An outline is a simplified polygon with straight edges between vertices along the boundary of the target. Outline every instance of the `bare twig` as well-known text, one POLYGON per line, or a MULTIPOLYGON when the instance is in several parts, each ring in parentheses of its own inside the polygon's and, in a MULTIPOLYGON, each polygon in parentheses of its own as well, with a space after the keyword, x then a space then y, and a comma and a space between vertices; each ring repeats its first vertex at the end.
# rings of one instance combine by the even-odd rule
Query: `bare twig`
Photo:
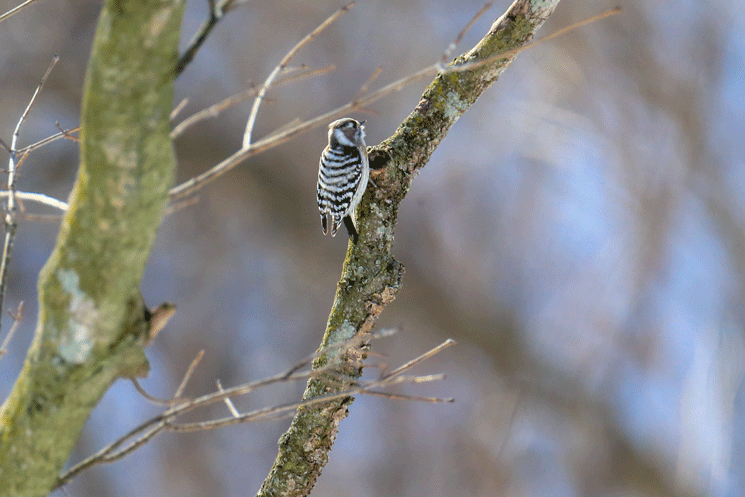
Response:
POLYGON ((189 43, 188 47, 176 65, 175 71, 178 76, 192 60, 218 22, 223 18, 225 14, 239 5, 246 2, 248 0, 208 0, 209 10, 209 18, 205 21, 189 43))
POLYGON ((7 335, 0 346, 0 360, 8 351, 8 347, 11 340, 23 317, 24 302, 22 300, 19 304, 15 315, 9 312, 9 314, 14 320, 9 331, 7 335))
POLYGON ((1 15, 0 16, 0 22, 1 22, 11 17, 16 14, 21 10, 26 7, 35 2, 37 0, 26 0, 26 1, 14 8, 1 15))
MULTIPOLYGON (((194 177, 171 189, 169 194, 172 201, 190 194, 229 171, 250 157, 280 145, 300 134, 325 124, 337 117, 353 110, 365 108, 370 104, 400 90, 416 81, 428 76, 442 72, 440 61, 391 83, 365 97, 361 97, 335 109, 286 129, 285 131, 272 133, 266 137, 243 148, 199 176, 194 177)), ((605 18, 620 11, 618 8, 573 25, 527 46, 532 47, 592 22, 605 18)), ((473 69, 489 62, 483 61, 447 67, 446 72, 458 72, 473 69)), ((503 52, 488 59, 491 62, 517 54, 526 48, 520 48, 503 52)))
POLYGON ((127 435, 76 465, 72 468, 60 476, 54 489, 55 490, 63 485, 72 478, 84 470, 96 465, 115 461, 122 458, 148 442, 164 429, 166 423, 160 423, 153 426, 148 422, 148 426, 144 427, 141 425, 133 430, 127 435), (135 434, 143 432, 138 438, 134 439, 131 443, 124 445, 127 441, 134 437, 129 434, 135 434), (118 448, 124 444, 123 448, 118 448))
MULTIPOLYGON (((19 120, 14 131, 10 145, 7 190, 9 194, 7 198, 7 208, 4 222, 5 226, 5 237, 3 249, 2 262, 0 266, 0 313, 2 312, 4 296, 6 288, 8 275, 8 266, 10 262, 17 225, 15 217, 17 208, 16 203, 16 189, 15 182, 18 163, 18 154, 17 150, 21 129, 49 75, 59 59, 58 55, 55 55, 19 120)), ((28 152, 20 154, 22 161, 28 152)))
POLYGON ((334 118, 355 109, 360 108, 381 99, 390 94, 399 91, 408 85, 424 77, 437 73, 437 65, 431 65, 415 73, 389 84, 365 97, 347 104, 291 127, 282 132, 272 134, 235 153, 199 176, 192 178, 168 191, 172 201, 190 194, 229 171, 248 158, 284 143, 298 135, 309 130, 326 124, 334 118))
POLYGON ((198 203, 200 198, 197 196, 192 197, 188 198, 182 200, 170 203, 166 208, 164 214, 165 216, 169 216, 181 210, 196 204, 198 203))
MULTIPOLYGON (((400 375, 405 371, 454 344, 452 340, 447 341, 404 365, 393 372, 375 381, 355 384, 351 388, 338 392, 319 396, 296 403, 260 409, 243 414, 238 417, 225 418, 201 422, 178 424, 169 423, 167 429, 173 431, 193 431, 211 429, 238 423, 263 420, 286 412, 336 399, 364 393, 372 389, 403 383, 419 383, 429 381, 435 381, 441 379, 442 375, 432 375, 417 377, 405 377, 400 375)), ((329 373, 335 373, 333 364, 300 374, 311 376, 318 376, 329 373)), ((210 394, 194 401, 196 403, 203 399, 215 396, 215 394, 210 394)), ((358 346, 359 340, 351 339, 352 347, 358 346)), ((231 389, 223 391, 221 397, 228 393, 231 389)), ((238 392, 228 396, 240 395, 238 392)), ((325 354, 329 351, 322 351, 321 354, 325 354)), ((292 374, 289 378, 296 376, 292 374)))
MULTIPOLYGON (((297 372, 298 366, 294 366, 287 372, 258 381, 226 389, 218 383, 218 391, 182 403, 139 425, 117 440, 73 467, 58 478, 56 489, 81 472, 95 465, 111 462, 120 459, 143 445, 163 430, 174 431, 193 431, 213 429, 233 424, 256 421, 264 421, 287 415, 299 408, 353 395, 371 393, 379 396, 431 402, 452 402, 452 399, 439 399, 393 394, 387 395, 374 389, 390 386, 401 383, 420 383, 426 381, 435 381, 441 379, 442 375, 433 375, 406 377, 402 373, 453 344, 453 340, 449 340, 439 346, 425 353, 389 374, 375 381, 355 385, 351 388, 335 393, 284 405, 258 409, 241 415, 231 402, 227 404, 231 412, 231 417, 199 422, 177 424, 173 422, 181 415, 189 411, 252 392, 263 387, 282 382, 304 380, 314 376, 332 372, 334 364, 312 371, 297 372)), ((358 347, 363 340, 354 338, 347 343, 347 347, 358 347)), ((339 347, 331 347, 319 353, 325 354, 339 347)), ((303 359, 301 367, 307 366, 311 361, 303 359)))
POLYGON ((19 137, 21 128, 25 120, 28 116, 33 105, 49 75, 56 64, 59 60, 59 55, 54 55, 53 59, 46 71, 30 100, 27 106, 18 122, 13 135, 13 139, 11 145, 11 150, 17 150, 17 141, 19 137))
POLYGON ((9 198, 13 195, 16 200, 22 200, 36 202, 59 210, 64 212, 68 210, 68 205, 64 202, 48 196, 44 194, 28 192, 16 192, 12 194, 10 191, 0 191, 0 198, 9 198))
POLYGON ((197 366, 201 361, 205 352, 202 348, 197 354, 187 370, 179 386, 174 394, 174 398, 179 398, 181 397, 186 386, 193 373, 197 366))
POLYGON ((198 122, 210 118, 216 118, 222 111, 256 95, 257 91, 255 88, 251 88, 231 96, 213 105, 194 114, 180 122, 170 133, 170 137, 174 139, 181 135, 184 131, 198 122))
MULTIPOLYGON (((234 418, 239 418, 240 414, 230 398, 227 397, 223 400, 234 418)), ((219 392, 225 392, 219 379, 216 379, 216 385, 219 392)))
POLYGON ((170 406, 182 399, 172 398, 166 399, 155 397, 150 394, 141 386, 139 382, 136 378, 132 377, 133 378, 129 378, 140 395, 141 395, 150 402, 156 405, 170 406))
POLYGON ((33 222, 60 222, 63 218, 63 214, 31 214, 24 212, 18 212, 16 218, 22 220, 33 222))
POLYGON ((296 44, 285 56, 273 70, 259 89, 248 119, 244 134, 242 149, 247 149, 251 144, 251 136, 253 131, 260 106, 269 88, 278 75, 284 70, 298 51, 313 40, 319 34, 342 15, 351 9, 355 2, 353 1, 336 11, 315 29, 296 44))
POLYGON ((484 15, 491 6, 493 2, 487 2, 473 17, 458 34, 453 42, 451 42, 443 54, 440 64, 440 70, 443 70, 452 52, 457 46, 465 35, 479 18, 484 15))
POLYGON ((437 354, 447 348, 456 344, 455 340, 451 339, 447 339, 445 342, 430 350, 387 374, 382 377, 385 379, 397 376, 429 358, 437 354))
MULTIPOLYGON (((79 138, 71 135, 69 131, 64 129, 58 121, 55 121, 55 125, 63 137, 67 138, 78 143, 81 142, 79 138)), ((26 152, 27 153, 31 152, 30 151, 30 150, 26 152)))
POLYGON ((301 402, 255 410, 238 416, 198 422, 176 424, 171 423, 166 426, 169 431, 179 431, 184 432, 210 430, 240 423, 262 421, 293 412, 299 409, 327 402, 333 400, 366 393, 372 389, 402 383, 415 379, 418 384, 434 377, 427 376, 420 378, 416 377, 410 378, 390 378, 354 387, 338 392, 308 399, 301 402))
POLYGON ((428 397, 418 396, 376 391, 368 390, 364 392, 367 395, 377 396, 395 400, 402 400, 435 403, 451 403, 455 402, 455 398, 448 398, 428 397))
POLYGON ((621 12, 621 7, 615 7, 615 8, 597 15, 570 25, 536 41, 531 42, 517 48, 499 53, 493 56, 476 61, 457 65, 450 66, 443 71, 445 72, 458 72, 469 71, 492 63, 498 60, 510 58, 526 50, 530 49, 582 27, 591 23, 605 19, 621 12))
POLYGON ((361 87, 354 99, 355 102, 362 97, 368 90, 370 86, 378 77, 382 73, 383 67, 379 67, 368 79, 361 87))
POLYGON ((268 135, 266 136, 269 137, 274 136, 283 132, 286 130, 291 128, 301 123, 303 121, 299 118, 296 118, 291 121, 287 123, 286 123, 275 130, 268 135))
MULTIPOLYGON (((171 132, 170 137, 174 139, 181 135, 184 131, 198 122, 208 118, 213 118, 218 116, 222 111, 256 95, 259 90, 255 88, 250 88, 228 98, 196 113, 178 124, 171 132)), ((275 87, 289 82, 302 80, 332 71, 336 68, 333 66, 327 66, 316 70, 311 70, 286 78, 274 83, 271 87, 275 87)))
POLYGON ((66 138, 70 139, 74 141, 80 141, 77 137, 72 136, 72 133, 78 132, 80 129, 80 127, 76 127, 68 130, 62 130, 61 132, 43 139, 31 145, 25 147, 17 151, 19 153, 28 153, 33 151, 47 144, 57 140, 61 138, 66 138))
MULTIPOLYGON (((15 166, 15 170, 17 174, 18 171, 22 166, 29 154, 29 152, 25 152, 20 154, 20 158, 17 158, 15 166)), ((18 155, 17 153, 16 156, 18 155)))
MULTIPOLYGON (((120 459, 144 444, 160 432, 166 428, 171 419, 188 410, 196 401, 191 401, 169 409, 158 416, 143 423, 116 441, 74 466, 59 477, 57 487, 61 486, 82 471, 96 465, 120 459)), ((220 401, 228 393, 220 393, 220 401)), ((249 388, 256 385, 245 385, 249 388)))
POLYGON ((285 373, 254 382, 250 382, 243 385, 203 396, 197 399, 186 401, 167 410, 157 416, 142 423, 115 441, 71 468, 59 477, 56 488, 64 484, 82 471, 96 465, 113 461, 122 458, 146 443, 156 435, 166 428, 169 423, 178 416, 199 407, 206 407, 231 396, 244 395, 260 388, 281 382, 304 380, 310 376, 310 372, 306 371, 287 375, 285 373))
POLYGON ((176 106, 171 112, 169 118, 172 122, 189 102, 188 98, 183 98, 176 106))

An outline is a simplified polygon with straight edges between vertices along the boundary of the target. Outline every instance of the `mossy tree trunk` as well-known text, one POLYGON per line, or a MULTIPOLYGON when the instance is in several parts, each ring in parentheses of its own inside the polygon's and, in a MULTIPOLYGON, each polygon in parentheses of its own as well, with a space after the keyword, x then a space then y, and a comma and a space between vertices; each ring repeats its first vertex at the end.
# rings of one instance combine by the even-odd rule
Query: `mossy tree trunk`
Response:
POLYGON ((0 496, 43 496, 50 493, 93 407, 117 378, 146 374, 148 366, 143 350, 149 339, 149 314, 138 291, 141 277, 166 205, 176 163, 169 134, 169 115, 172 108, 174 75, 184 0, 106 0, 101 13, 86 76, 81 121, 81 162, 69 205, 53 253, 39 276, 39 312, 37 328, 22 371, 0 414, 0 496))

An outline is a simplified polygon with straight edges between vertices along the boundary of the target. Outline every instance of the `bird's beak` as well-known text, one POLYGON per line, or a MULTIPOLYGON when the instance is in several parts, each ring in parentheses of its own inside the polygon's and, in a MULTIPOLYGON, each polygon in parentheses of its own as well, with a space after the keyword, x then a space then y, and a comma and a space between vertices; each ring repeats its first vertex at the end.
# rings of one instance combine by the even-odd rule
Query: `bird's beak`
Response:
POLYGON ((360 121, 360 125, 363 126, 366 122, 366 120, 362 120, 364 121, 360 121))

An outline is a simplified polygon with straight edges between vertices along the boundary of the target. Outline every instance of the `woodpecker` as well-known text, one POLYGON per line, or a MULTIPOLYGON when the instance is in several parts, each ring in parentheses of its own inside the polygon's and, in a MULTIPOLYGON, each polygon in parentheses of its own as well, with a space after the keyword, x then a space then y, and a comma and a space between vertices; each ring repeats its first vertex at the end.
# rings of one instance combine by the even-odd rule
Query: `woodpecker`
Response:
POLYGON ((359 122, 350 118, 343 118, 329 124, 328 144, 323 151, 320 159, 317 189, 317 197, 324 236, 330 231, 333 238, 343 221, 353 243, 357 243, 358 233, 356 226, 355 210, 367 187, 370 169, 364 137, 364 121, 359 122))

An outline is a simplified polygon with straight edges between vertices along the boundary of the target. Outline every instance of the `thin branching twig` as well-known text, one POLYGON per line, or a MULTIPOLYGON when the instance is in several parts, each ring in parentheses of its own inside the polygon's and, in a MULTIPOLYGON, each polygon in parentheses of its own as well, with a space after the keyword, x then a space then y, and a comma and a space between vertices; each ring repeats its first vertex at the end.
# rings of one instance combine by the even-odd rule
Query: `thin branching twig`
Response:
POLYGON ((179 398, 181 397, 186 386, 198 364, 200 363, 205 353, 204 349, 200 350, 192 361, 174 395, 174 398, 179 398))
POLYGON ((385 375, 384 378, 391 378, 399 375, 440 352, 449 347, 456 344, 455 340, 451 339, 447 339, 446 341, 414 359, 385 375))
MULTIPOLYGON (((247 99, 255 96, 258 92, 258 88, 251 88, 231 96, 211 106, 196 113, 179 123, 171 132, 170 137, 174 139, 183 134, 185 130, 204 119, 217 117, 223 111, 247 99)), ((327 73, 336 68, 332 65, 318 69, 305 71, 283 79, 273 83, 272 87, 276 87, 289 82, 298 81, 327 73)))
POLYGON ((510 58, 522 52, 530 49, 582 27, 591 23, 605 19, 621 12, 621 7, 616 7, 612 9, 570 25, 555 32, 543 38, 526 44, 520 47, 502 52, 487 58, 472 62, 451 66, 445 69, 444 72, 461 72, 468 71, 491 64, 498 60, 510 58))
POLYGON ((15 314, 9 312, 9 314, 14 320, 12 325, 7 335, 0 346, 0 360, 8 351, 8 347, 12 338, 22 319, 23 315, 24 302, 22 300, 19 304, 15 314))
MULTIPOLYGON (((357 94, 354 99, 354 102, 358 100, 367 92, 369 88, 372 84, 379 76, 382 72, 383 68, 379 66, 376 70, 360 88, 357 94)), ((378 113, 372 109, 366 108, 360 108, 358 110, 378 115, 378 113)))
POLYGON ((479 10, 459 33, 453 41, 452 41, 444 52, 440 62, 440 70, 444 70, 445 67, 452 52, 457 46, 468 31, 470 30, 477 20, 487 12, 491 6, 493 2, 488 2, 479 10))
POLYGON ((226 13, 241 4, 246 3, 247 0, 208 0, 209 10, 209 17, 202 25, 189 43, 186 50, 176 65, 175 71, 177 75, 181 74, 185 68, 193 59, 198 51, 204 43, 209 35, 226 13))
POLYGON ((377 396, 394 400, 403 400, 430 403, 450 403, 454 402, 454 398, 444 398, 432 397, 418 396, 394 393, 386 392, 381 392, 370 390, 364 392, 366 395, 377 396))
MULTIPOLYGON (((342 106, 293 126, 287 127, 284 131, 271 133, 266 137, 239 150, 205 172, 186 181, 170 190, 169 195, 172 201, 191 194, 232 169, 250 157, 280 145, 300 134, 326 124, 338 116, 346 114, 351 111, 365 108, 370 104, 402 89, 420 79, 443 72, 440 61, 437 62, 409 75, 391 83, 365 97, 358 98, 342 106)), ((506 51, 489 58, 489 62, 510 57, 526 49, 530 48, 592 22, 602 19, 619 12, 619 7, 610 11, 581 22, 572 25, 538 41, 518 49, 506 51)), ((447 67, 444 72, 459 72, 477 68, 488 63, 483 61, 447 67)))
MULTIPOLYGON (((333 373, 334 363, 313 371, 300 369, 309 365, 317 354, 310 356, 283 373, 261 380, 226 389, 219 385, 217 391, 179 404, 144 422, 101 450, 71 468, 59 477, 55 488, 60 487, 81 472, 93 466, 118 460, 142 446, 162 431, 194 431, 214 429, 232 424, 270 420, 290 414, 300 407, 305 407, 353 395, 370 393, 374 395, 429 402, 452 402, 452 399, 446 399, 389 394, 375 390, 377 389, 403 383, 418 383, 442 379, 442 375, 403 376, 404 372, 454 344, 454 340, 448 340, 442 344, 428 351, 397 369, 373 381, 362 383, 357 383, 350 388, 340 392, 292 403, 255 410, 241 414, 229 403, 230 417, 191 423, 174 423, 177 418, 187 412, 255 391, 260 388, 279 383, 304 380, 323 374, 333 373)), ((332 346, 318 353, 325 354, 335 350, 340 351, 350 347, 359 347, 364 342, 364 338, 353 338, 341 347, 332 346)))
MULTIPOLYGON (((239 412, 235 406, 230 398, 226 397, 224 400, 224 402, 235 419, 241 416, 239 412)), ((216 380, 216 385, 219 392, 224 392, 224 389, 219 379, 216 380)))
POLYGON ((437 73, 437 65, 435 64, 387 85, 365 97, 349 103, 311 119, 289 127, 284 132, 273 133, 249 146, 248 148, 239 150, 201 175, 192 178, 173 188, 169 192, 171 200, 179 199, 196 191, 232 169, 248 158, 284 143, 304 132, 326 124, 334 118, 370 104, 404 88, 415 81, 437 73))
POLYGON ((21 200, 30 201, 49 206, 64 212, 68 210, 68 205, 64 202, 48 196, 44 194, 29 192, 21 192, 15 191, 12 195, 10 191, 0 191, 0 198, 9 198, 13 195, 16 200, 21 200))
POLYGON ((22 211, 17 213, 17 219, 26 221, 35 222, 47 223, 54 222, 60 222, 63 218, 63 214, 35 214, 27 213, 22 211))
POLYGON ((171 112, 169 116, 169 120, 171 121, 175 120, 175 119, 186 106, 188 104, 189 100, 188 98, 183 98, 175 107, 171 112))
MULTIPOLYGON (((292 412, 301 407, 307 407, 332 400, 366 393, 371 390, 403 383, 421 383, 442 380, 444 375, 403 376, 403 373, 456 343, 453 339, 448 339, 443 343, 419 356, 391 372, 381 376, 378 380, 367 382, 353 382, 351 387, 340 392, 323 395, 296 403, 260 409, 236 417, 224 418, 200 422, 177 424, 171 423, 167 426, 169 431, 198 431, 211 429, 249 421, 258 421, 288 412, 292 412)), ((308 372, 310 376, 316 377, 328 373, 334 373, 334 365, 330 364, 324 367, 308 372)), ((437 402, 453 402, 453 398, 433 400, 437 402)), ((363 340, 355 338, 349 342, 359 343, 363 340)))
POLYGON ((8 19, 19 12, 24 8, 35 2, 37 0, 26 0, 26 1, 12 9, 0 15, 0 22, 8 19))
MULTIPOLYGON (((236 417, 229 417, 199 422, 181 423, 168 423, 165 428, 170 431, 186 432, 211 430, 241 423, 263 421, 294 412, 298 409, 312 406, 333 400, 366 393, 371 389, 411 382, 421 383, 430 380, 432 376, 412 377, 391 378, 368 383, 346 389, 339 392, 324 395, 299 402, 255 410, 236 417)), ((452 399, 438 399, 437 402, 452 402, 452 399)))
POLYGON ((57 140, 61 138, 66 138, 70 139, 74 141, 80 141, 77 137, 72 136, 72 133, 76 133, 80 130, 80 126, 67 130, 62 130, 58 133, 50 136, 39 141, 33 144, 27 146, 17 151, 19 153, 29 153, 47 144, 57 140))
POLYGON ((184 399, 179 399, 171 398, 167 399, 156 397, 150 394, 141 386, 139 382, 136 378, 132 377, 133 378, 129 378, 135 388, 140 395, 150 402, 156 405, 167 406, 171 406, 176 402, 184 399))
POLYGON ((18 145, 21 129, 49 75, 60 58, 55 55, 20 118, 14 131, 9 149, 9 159, 7 189, 7 204, 4 222, 5 226, 5 238, 3 248, 2 260, 0 266, 0 315, 2 312, 4 296, 6 290, 8 275, 8 267, 10 262, 17 226, 15 215, 17 210, 16 187, 15 182, 17 169, 19 162, 24 160, 28 152, 21 153, 19 158, 18 145))
POLYGON ((353 1, 336 11, 310 33, 302 39, 287 53, 276 67, 272 71, 260 88, 253 105, 248 119, 244 134, 242 149, 247 149, 251 144, 251 137, 262 101, 273 82, 288 65, 297 52, 309 43, 325 29, 343 14, 349 11, 355 2, 353 1))
MULTIPOLYGON (((72 130, 65 130, 58 121, 55 121, 55 125, 59 131, 60 134, 64 137, 76 142, 76 143, 80 143, 80 139, 77 137, 73 136, 70 134, 72 130)), ((25 152, 29 154, 30 151, 25 152)), ((79 126, 78 128, 75 129, 79 129, 79 126)))

